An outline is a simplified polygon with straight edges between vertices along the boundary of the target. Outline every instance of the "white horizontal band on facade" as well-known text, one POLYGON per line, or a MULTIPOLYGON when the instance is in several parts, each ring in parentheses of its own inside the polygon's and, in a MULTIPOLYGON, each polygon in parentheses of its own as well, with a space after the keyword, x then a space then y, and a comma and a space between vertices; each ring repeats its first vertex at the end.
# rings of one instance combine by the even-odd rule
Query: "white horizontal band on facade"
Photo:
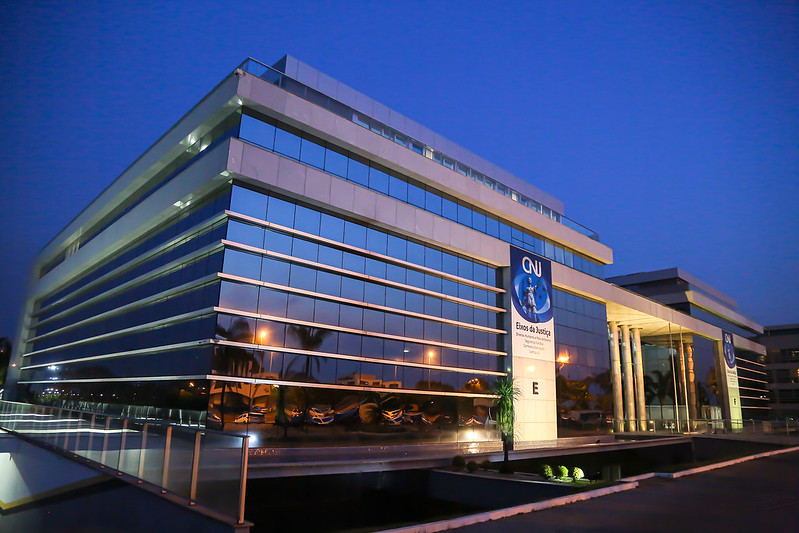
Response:
POLYGON ((754 391, 759 393, 763 392, 767 392, 760 388, 753 388, 749 387, 739 386, 740 391, 741 390, 745 390, 754 391))
POLYGON ((405 394, 445 396, 454 396, 470 398, 495 398, 496 395, 489 393, 469 393, 453 391, 437 391, 421 389, 394 389, 364 386, 340 385, 306 382, 300 382, 277 380, 256 379, 250 378, 238 378, 234 376, 212 375, 208 375, 204 377, 209 380, 256 385, 296 386, 301 387, 325 389, 341 390, 364 391, 369 392, 384 393, 388 392, 405 394))
POLYGON ((148 355, 164 351, 171 351, 207 345, 211 343, 210 339, 185 342, 138 349, 97 355, 73 359, 64 360, 21 367, 20 370, 32 369, 53 366, 64 366, 69 364, 101 360, 148 355))
POLYGON ((147 381, 165 381, 188 380, 195 380, 206 379, 207 375, 182 375, 160 376, 144 376, 124 378, 109 377, 107 378, 83 378, 56 380, 41 380, 19 381, 22 384, 46 384, 57 385, 63 383, 87 383, 110 382, 124 382, 147 381))
POLYGON ((54 320, 62 318, 74 312, 118 295, 127 291, 134 287, 142 284, 154 279, 186 262, 198 259, 204 255, 211 255, 218 249, 222 248, 221 241, 207 245, 200 249, 190 253, 156 269, 145 273, 108 291, 104 292, 74 306, 66 309, 36 324, 35 328, 44 325, 54 320))
POLYGON ((442 323, 464 328, 477 330, 495 334, 506 334, 505 330, 433 316, 415 312, 361 301, 293 287, 247 278, 226 273, 220 273, 219 278, 226 280, 239 282, 301 295, 337 302, 364 308, 403 315, 442 323))
POLYGON ((23 357, 33 356, 58 350, 107 339, 121 336, 135 332, 178 323, 204 316, 213 314, 213 308, 205 308, 199 310, 143 324, 110 332, 96 336, 86 338, 68 343, 23 354, 23 357))
POLYGON ((736 365, 741 369, 750 372, 759 373, 757 374, 767 375, 767 372, 763 370, 759 370, 748 368, 740 363, 745 363, 750 364, 753 362, 745 360, 740 357, 736 357, 736 365))
POLYGON ((237 315, 252 318, 324 329, 328 329, 341 332, 388 339, 453 349, 481 353, 498 356, 506 356, 506 352, 452 344, 438 341, 434 341, 368 331, 294 319, 283 317, 220 307, 213 307, 215 312, 237 315))
POLYGON ((314 351, 295 348, 287 348, 275 346, 240 342, 227 340, 213 339, 210 344, 237 347, 247 349, 251 349, 268 352, 268 351, 323 357, 336 359, 357 361, 387 365, 393 365, 411 367, 433 370, 442 370, 452 372, 474 374, 481 374, 499 376, 503 376, 507 375, 505 372, 463 368, 429 364, 399 361, 327 352, 314 351))
POLYGON ((738 379, 741 380, 745 380, 754 382, 767 384, 768 382, 769 381, 751 378, 739 375, 738 374, 738 379))
POLYGON ((28 339, 27 343, 35 342, 51 336, 63 333, 91 323, 106 319, 135 309, 149 305, 162 299, 190 291, 205 284, 211 283, 217 279, 216 273, 213 273, 198 279, 161 292, 143 299, 135 301, 125 305, 68 325, 44 334, 28 339))
POLYGON ((443 396, 453 396, 473 398, 496 397, 490 393, 469 393, 453 391, 438 391, 419 389, 394 389, 360 386, 341 385, 277 380, 270 380, 247 378, 240 378, 233 376, 216 375, 208 374, 209 375, 157 376, 118 378, 95 378, 52 380, 41 380, 19 381, 20 384, 48 384, 52 385, 76 383, 128 382, 204 380, 219 381, 252 385, 265 385, 292 386, 325 389, 362 391, 384 393, 388 391, 392 393, 415 394, 443 396))
POLYGON ((469 300, 390 280, 320 263, 273 251, 255 247, 223 239, 222 242, 226 247, 235 248, 276 258, 286 262, 295 263, 315 269, 331 272, 349 277, 356 278, 421 294, 452 302, 461 304, 494 312, 505 312, 505 309, 469 300))
POLYGON ((745 363, 754 365, 759 366, 765 368, 766 366, 765 364, 760 362, 742 358, 740 357, 736 357, 736 362, 745 362, 745 363))
MULTIPOLYGON (((219 213, 209 218, 204 221, 197 224, 166 242, 107 273, 84 286, 66 295, 45 307, 38 310, 31 314, 32 317, 38 316, 47 311, 54 306, 59 305, 103 283, 136 267, 174 245, 184 240, 189 241, 193 239, 186 239, 193 234, 198 233, 205 228, 209 228, 226 217, 223 213, 219 213)), ((44 299, 47 295, 38 295, 38 299, 44 299)), ((62 288, 70 282, 66 282, 58 286, 62 288)), ((51 292, 58 292, 61 288, 56 288, 51 292)), ((167 225, 168 221, 159 226, 159 227, 167 225)))
POLYGON ((506 293, 504 289, 494 286, 488 285, 431 268, 413 263, 337 241, 284 226, 232 211, 226 209, 225 213, 230 217, 263 227, 298 236, 308 240, 315 241, 341 250, 345 250, 375 259, 439 277, 499 294, 506 293))

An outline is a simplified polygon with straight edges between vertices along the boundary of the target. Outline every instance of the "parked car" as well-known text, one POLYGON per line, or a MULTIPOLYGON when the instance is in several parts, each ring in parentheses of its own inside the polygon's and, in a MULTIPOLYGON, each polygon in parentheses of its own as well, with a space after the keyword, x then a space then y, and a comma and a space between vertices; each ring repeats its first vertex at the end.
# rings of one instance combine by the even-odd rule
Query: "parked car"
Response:
POLYGON ((411 424, 420 423, 422 420, 422 414, 419 408, 419 405, 415 403, 409 403, 406 407, 403 413, 403 422, 407 424, 411 424))
POLYGON ((319 404, 311 407, 308 411, 306 416, 308 423, 316 425, 326 425, 331 423, 334 421, 335 413, 333 409, 328 405, 323 405, 319 404))
POLYGON ((239 416, 234 419, 234 423, 264 423, 264 416, 260 413, 246 412, 239 415, 239 416))
POLYGON ((398 425, 402 423, 403 419, 404 408, 402 400, 398 396, 390 395, 381 403, 381 415, 384 422, 389 425, 398 425))
POLYGON ((358 414, 360 405, 358 397, 354 395, 349 395, 341 399, 336 405, 334 409, 334 417, 336 422, 343 422, 351 419, 358 414))
POLYGON ((305 417, 305 413, 300 409, 296 406, 287 406, 284 411, 286 418, 286 422, 290 425, 298 425, 302 423, 305 417))

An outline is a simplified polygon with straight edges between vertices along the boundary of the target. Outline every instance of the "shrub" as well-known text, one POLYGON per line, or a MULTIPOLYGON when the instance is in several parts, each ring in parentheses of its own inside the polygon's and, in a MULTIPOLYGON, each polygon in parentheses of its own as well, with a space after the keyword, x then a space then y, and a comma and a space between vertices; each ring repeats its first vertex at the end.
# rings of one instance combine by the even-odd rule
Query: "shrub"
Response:
POLYGON ((572 471, 572 477, 576 480, 584 478, 584 473, 582 469, 578 467, 574 467, 572 471))
POLYGON ((478 470, 478 466, 476 462, 474 461, 469 461, 466 465, 466 469, 470 472, 474 472, 478 470))
POLYGON ((452 466, 458 468, 458 469, 463 468, 466 464, 465 458, 462 456, 457 455, 453 458, 452 462, 452 466))
POLYGON ((569 472, 567 467, 562 465, 558 465, 560 466, 557 466, 557 472, 559 478, 568 477, 569 472))
POLYGON ((480 467, 485 471, 487 471, 492 468, 492 464, 489 460, 485 460, 480 463, 480 467))
POLYGON ((548 479, 554 477, 553 471, 550 465, 546 464, 545 464, 540 467, 540 472, 542 476, 548 479))

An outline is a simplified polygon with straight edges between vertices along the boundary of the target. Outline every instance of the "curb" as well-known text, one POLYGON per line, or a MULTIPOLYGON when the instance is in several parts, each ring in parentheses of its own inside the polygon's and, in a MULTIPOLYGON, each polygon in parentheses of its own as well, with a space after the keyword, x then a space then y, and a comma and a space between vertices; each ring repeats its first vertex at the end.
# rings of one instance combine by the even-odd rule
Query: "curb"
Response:
POLYGON ((538 502, 481 513, 466 516, 449 520, 445 520, 381 531, 378 533, 432 533, 508 517, 553 508, 633 489, 639 486, 637 482, 622 484, 560 497, 538 502))
POLYGON ((655 476, 659 474, 652 472, 643 474, 621 478, 617 481, 624 482, 635 482, 655 477, 655 476))
POLYGON ((707 465, 673 473, 656 473, 652 475, 665 478, 674 479, 686 476, 709 471, 761 458, 799 451, 799 446, 795 447, 785 448, 756 454, 718 463, 707 465))
POLYGON ((480 523, 562 506, 633 489, 638 487, 638 481, 658 477, 673 479, 726 467, 756 459, 799 451, 799 446, 795 446, 752 455, 673 473, 649 473, 618 479, 622 484, 532 503, 450 519, 379 531, 378 533, 433 533, 480 523))

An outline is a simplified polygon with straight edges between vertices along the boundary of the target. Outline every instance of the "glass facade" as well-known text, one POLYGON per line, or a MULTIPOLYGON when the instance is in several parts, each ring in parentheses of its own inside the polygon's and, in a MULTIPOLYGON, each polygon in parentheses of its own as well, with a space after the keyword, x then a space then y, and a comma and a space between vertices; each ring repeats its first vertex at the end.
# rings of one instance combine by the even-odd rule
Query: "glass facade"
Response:
POLYGON ((504 369, 500 320, 497 268, 290 201, 234 185, 200 202, 39 302, 20 380, 29 401, 117 413, 173 408, 164 417, 202 419, 207 410, 210 425, 251 423, 281 402, 294 402, 281 412, 303 411, 274 419, 270 427, 252 427, 270 435, 278 435, 292 425, 324 426, 325 439, 345 438, 339 433, 368 428, 367 433, 410 433, 424 439, 457 439, 459 428, 484 431, 487 436, 491 388, 504 369), (350 412, 329 418, 320 414, 347 403, 357 397, 357 417, 350 412), (159 403, 141 403, 158 397, 159 403))
POLYGON ((744 349, 736 348, 735 350, 742 414, 745 419, 761 419, 770 417, 768 381, 768 374, 765 364, 765 356, 744 349))
POLYGON ((643 362, 645 398, 648 419, 672 421, 676 420, 721 418, 721 411, 709 409, 719 406, 720 391, 715 362, 714 347, 712 342, 697 336, 682 334, 677 330, 670 335, 642 337, 642 358, 643 362))
POLYGON ((492 386, 504 366, 499 327, 498 278, 496 268, 272 195, 233 186, 215 336, 216 348, 210 372, 233 380, 216 382, 211 399, 209 419, 218 425, 246 424, 266 438, 281 438, 291 425, 311 426, 312 432, 300 432, 296 438, 323 439, 372 439, 407 434, 412 437, 440 439, 448 432, 456 439, 459 427, 485 430, 492 386), (255 382, 246 386, 234 378, 247 378, 255 382))
POLYGON ((566 437, 588 432, 607 432, 611 428, 606 422, 606 415, 612 415, 613 410, 609 352, 607 337, 607 319, 605 305, 559 290, 553 290, 553 298, 555 327, 556 389, 558 409, 558 437, 566 437))
POLYGON ((209 345, 216 325, 214 306, 218 305, 220 280, 216 277, 223 266, 224 252, 221 243, 228 228, 223 214, 230 201, 229 187, 202 198, 136 241, 91 268, 56 292, 37 302, 20 376, 24 400, 120 414, 132 411, 167 409, 166 419, 179 420, 189 416, 196 424, 204 420, 207 404, 208 384, 201 384, 211 365, 213 347, 209 345), (182 377, 191 378, 190 387, 183 382, 182 377))
POLYGON ((594 240, 600 241, 597 233, 542 204, 453 158, 427 145, 420 141, 350 107, 288 76, 280 71, 249 58, 239 67, 289 92, 324 108, 404 147, 418 154, 426 157, 505 196, 558 222, 594 240))
POLYGON ((67 248, 45 263, 40 269, 39 276, 42 277, 51 271, 68 257, 87 244, 95 237, 137 206, 155 192, 168 183, 179 174, 198 161, 213 148, 238 132, 240 117, 240 112, 236 110, 198 139, 189 137, 189 146, 169 163, 159 170, 155 177, 148 181, 147 185, 141 188, 129 197, 109 215, 83 234, 67 248))
POLYGON ((602 278, 602 266, 576 252, 506 222, 493 215, 475 208, 462 201, 446 197, 436 190, 417 183, 405 176, 389 170, 329 143, 320 140, 263 116, 254 116, 253 112, 245 109, 241 123, 240 138, 265 149, 299 161, 305 164, 445 218, 598 278, 602 278))

